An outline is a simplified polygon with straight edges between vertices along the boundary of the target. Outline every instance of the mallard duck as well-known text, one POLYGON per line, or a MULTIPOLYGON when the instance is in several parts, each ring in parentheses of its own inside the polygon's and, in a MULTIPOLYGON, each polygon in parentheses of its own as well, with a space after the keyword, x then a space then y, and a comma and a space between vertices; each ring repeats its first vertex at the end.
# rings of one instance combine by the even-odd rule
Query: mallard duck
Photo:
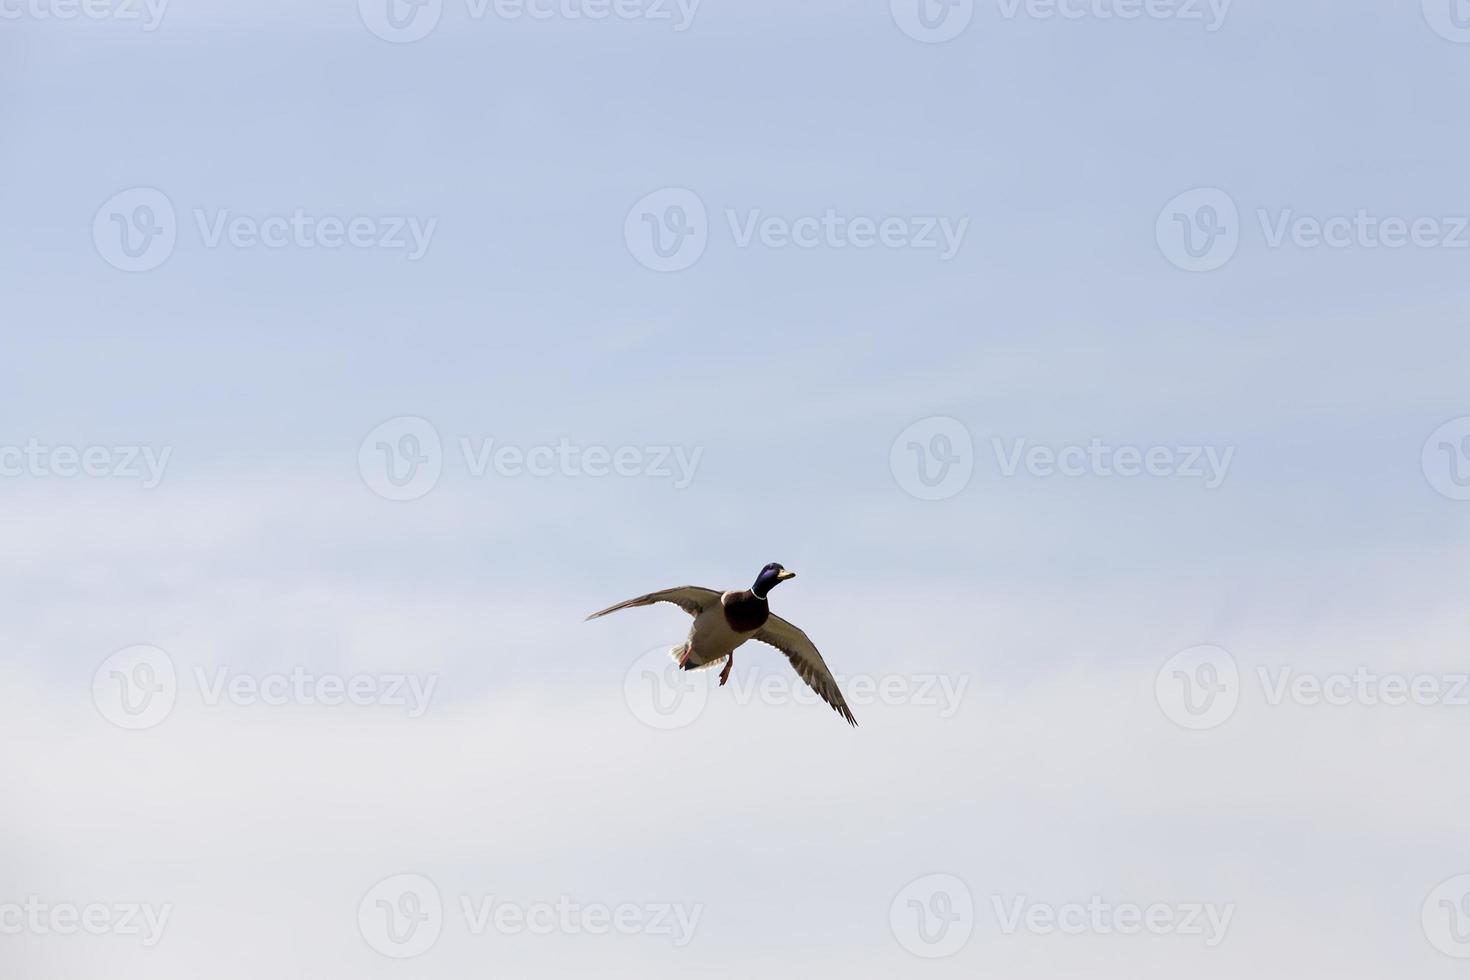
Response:
POLYGON ((777 562, 763 567, 749 590, 722 592, 696 586, 669 588, 622 602, 587 616, 588 621, 623 609, 667 602, 678 606, 694 618, 686 641, 670 651, 682 670, 704 669, 725 661, 718 682, 723 687, 730 677, 734 650, 752 638, 784 653, 799 676, 851 725, 858 725, 833 677, 814 644, 802 630, 770 612, 767 596, 776 585, 796 576, 777 562))

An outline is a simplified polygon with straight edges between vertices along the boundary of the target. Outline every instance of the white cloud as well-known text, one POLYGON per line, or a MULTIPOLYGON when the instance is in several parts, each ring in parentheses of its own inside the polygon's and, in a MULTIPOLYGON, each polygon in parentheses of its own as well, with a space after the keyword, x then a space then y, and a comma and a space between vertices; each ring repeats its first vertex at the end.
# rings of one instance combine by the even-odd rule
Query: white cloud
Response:
MULTIPOLYGON (((13 963, 35 975, 132 977, 249 976, 292 968, 322 977, 389 976, 393 967, 357 935, 356 904, 373 882, 401 871, 428 875, 448 898, 548 901, 702 903, 695 940, 681 950, 654 936, 472 936, 452 914, 439 943, 413 966, 419 977, 460 976, 489 964, 528 976, 570 966, 651 976, 821 970, 860 976, 897 976, 918 967, 887 933, 888 902, 909 879, 937 870, 962 877, 977 897, 976 935, 960 955, 933 965, 939 975, 1043 976, 1126 963, 1128 976, 1300 975, 1380 976, 1409 961, 1430 978, 1451 967, 1417 932, 1417 905, 1438 881, 1463 871, 1449 842, 1469 831, 1470 791, 1443 766, 1443 747, 1463 740, 1470 709, 1271 707, 1249 690, 1226 726, 1192 733, 1170 724, 1153 700, 1154 672, 1176 648, 1205 640, 1229 646, 1249 678, 1256 663, 1450 670, 1456 665, 1457 617, 1438 612, 1409 634, 1384 624, 1378 610, 1342 611, 1330 628, 1263 606, 1211 634, 1208 589, 1151 590, 1127 581, 1042 595, 977 596, 962 589, 800 577, 782 606, 815 636, 838 673, 924 670, 973 675, 962 709, 949 721, 916 706, 867 706, 851 731, 823 706, 742 704, 715 687, 703 716, 682 732, 651 731, 622 703, 622 674, 643 649, 678 639, 686 625, 677 610, 641 610, 585 625, 584 607, 617 598, 530 582, 445 590, 415 584, 413 549, 400 552, 401 571, 375 583, 338 566, 278 587, 270 576, 277 547, 234 575, 135 588, 65 618, 7 607, 25 642, 3 673, 0 833, 9 899, 172 902, 175 916, 156 950, 133 949, 123 937, 5 937, 13 963), (442 694, 420 720, 380 708, 208 705, 188 690, 158 728, 128 733, 106 722, 90 702, 91 671, 111 650, 131 642, 159 642, 184 668, 200 662, 259 672, 294 662, 329 668, 436 672, 442 694), (1178 937, 1002 935, 992 918, 992 896, 1062 904, 1098 895, 1115 902, 1216 901, 1237 907, 1226 941, 1208 952, 1178 937)), ((221 507, 215 535, 151 538, 149 523, 96 516, 153 543, 158 560, 214 564, 283 516, 221 507)), ((50 560, 34 549, 35 574, 55 579, 74 554, 63 545, 50 560)), ((776 654, 743 651, 737 671, 785 670, 776 654)), ((351 510, 315 529, 321 539, 352 534, 351 510)))

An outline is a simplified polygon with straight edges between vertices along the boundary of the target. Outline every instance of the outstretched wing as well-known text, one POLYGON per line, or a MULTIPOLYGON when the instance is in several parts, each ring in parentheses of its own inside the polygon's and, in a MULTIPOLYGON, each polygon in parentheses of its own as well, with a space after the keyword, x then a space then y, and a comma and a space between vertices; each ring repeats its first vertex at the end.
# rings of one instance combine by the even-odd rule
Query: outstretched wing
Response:
POLYGON ((752 637, 783 652, 801 678, 838 713, 854 727, 857 723, 833 677, 815 646, 805 632, 784 619, 772 614, 765 625, 752 637))
POLYGON ((651 593, 616 604, 586 617, 587 621, 627 608, 651 605, 658 602, 668 602, 678 606, 691 616, 697 616, 705 609, 719 602, 721 593, 706 588, 694 586, 682 586, 651 593))

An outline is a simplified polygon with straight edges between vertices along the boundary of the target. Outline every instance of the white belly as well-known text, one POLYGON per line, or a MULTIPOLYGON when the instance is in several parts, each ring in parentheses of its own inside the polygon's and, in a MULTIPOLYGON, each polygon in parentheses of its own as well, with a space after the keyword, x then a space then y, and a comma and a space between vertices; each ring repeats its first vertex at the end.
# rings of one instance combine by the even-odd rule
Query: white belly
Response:
POLYGON ((688 661, 696 666, 709 664, 727 657, 753 634, 740 634, 732 630, 728 624, 722 606, 714 605, 696 617, 691 627, 688 640, 691 650, 688 661))

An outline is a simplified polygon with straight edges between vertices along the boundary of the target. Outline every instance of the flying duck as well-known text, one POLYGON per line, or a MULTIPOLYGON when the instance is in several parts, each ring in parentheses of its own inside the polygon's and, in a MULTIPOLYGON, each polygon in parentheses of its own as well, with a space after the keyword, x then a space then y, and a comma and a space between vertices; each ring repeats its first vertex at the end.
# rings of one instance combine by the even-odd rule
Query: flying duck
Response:
POLYGON ((588 621, 623 609, 667 602, 678 606, 694 618, 686 641, 670 651, 682 670, 703 669, 725 660, 718 684, 726 685, 732 668, 734 650, 752 638, 784 653, 800 677, 852 726, 858 725, 838 686, 814 644, 802 630, 770 612, 767 597, 772 588, 796 575, 778 563, 769 563, 760 572, 749 590, 722 592, 696 586, 669 588, 622 602, 587 616, 588 621))

